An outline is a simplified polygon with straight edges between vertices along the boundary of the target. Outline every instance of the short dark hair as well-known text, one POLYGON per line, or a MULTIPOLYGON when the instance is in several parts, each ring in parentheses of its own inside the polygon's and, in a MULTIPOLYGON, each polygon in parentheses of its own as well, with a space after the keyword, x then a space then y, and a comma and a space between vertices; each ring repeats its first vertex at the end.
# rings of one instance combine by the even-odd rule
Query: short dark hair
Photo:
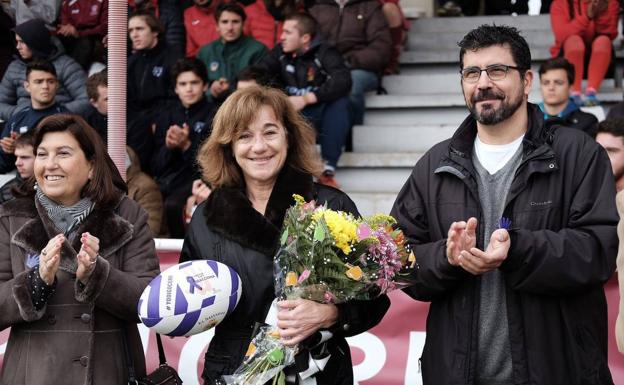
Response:
POLYGON ((201 79, 204 83, 208 83, 208 75, 206 67, 204 63, 200 60, 196 58, 182 58, 177 61, 172 67, 171 72, 172 80, 175 87, 178 77, 184 72, 192 72, 201 79))
POLYGON ((17 147, 30 146, 35 147, 35 141, 34 132, 35 131, 31 130, 20 135, 15 139, 14 146, 17 147))
POLYGON ((315 37, 317 30, 318 23, 311 15, 304 13, 293 13, 287 16, 286 16, 285 20, 292 20, 297 22, 297 29, 301 35, 309 34, 311 38, 315 37))
POLYGON ((562 69, 566 71, 567 77, 569 84, 571 84, 574 82, 575 70, 574 66, 566 59, 563 57, 556 57, 548 60, 541 64, 539 68, 539 73, 540 79, 543 74, 549 71, 558 69, 562 69))
POLYGON ((513 27, 507 26, 488 25, 484 24, 468 32, 458 44, 460 48, 460 69, 463 69, 463 58, 466 51, 475 51, 480 49, 498 45, 500 46, 509 45, 513 59, 523 77, 525 72, 531 68, 531 55, 529 47, 526 41, 520 34, 519 30, 513 27))
POLYGON ((221 3, 217 8, 214 15, 216 22, 218 23, 221 16, 223 12, 229 12, 237 14, 241 17, 243 22, 246 20, 246 14, 244 8, 240 5, 236 3, 221 3))
POLYGON ((236 77, 237 82, 240 81, 255 81, 258 85, 265 86, 269 86, 272 84, 270 75, 264 68, 257 66, 253 65, 245 68, 238 73, 236 77))
POLYGON ((100 86, 104 87, 108 87, 107 80, 107 70, 103 70, 93 74, 87 79, 86 86, 87 94, 90 99, 98 101, 99 96, 98 87, 100 86))
POLYGON ((26 65, 26 79, 28 79, 29 74, 33 71, 42 71, 51 74, 57 79, 57 73, 55 68, 53 64, 49 61, 42 59, 35 59, 31 61, 26 65))
MULTIPOLYGON (((110 207, 115 204, 120 192, 127 193, 127 186, 114 163, 106 151, 106 146, 99 134, 79 115, 71 114, 55 114, 45 118, 39 123, 34 131, 34 149, 38 147, 46 134, 54 132, 68 132, 77 140, 88 161, 93 162, 93 170, 92 177, 83 188, 80 196, 90 198, 96 205, 110 207)), ((34 195, 34 178, 19 188, 19 195, 24 196, 34 195)))
POLYGON ((133 18, 137 17, 141 17, 145 22, 148 26, 152 32, 157 32, 158 39, 160 40, 164 33, 165 29, 163 25, 156 17, 152 12, 148 11, 139 10, 132 13, 128 18, 128 22, 133 18))
POLYGON ((604 120, 598 124, 598 128, 597 129, 596 134, 601 133, 608 133, 616 137, 624 137, 624 118, 610 118, 605 120, 604 120))

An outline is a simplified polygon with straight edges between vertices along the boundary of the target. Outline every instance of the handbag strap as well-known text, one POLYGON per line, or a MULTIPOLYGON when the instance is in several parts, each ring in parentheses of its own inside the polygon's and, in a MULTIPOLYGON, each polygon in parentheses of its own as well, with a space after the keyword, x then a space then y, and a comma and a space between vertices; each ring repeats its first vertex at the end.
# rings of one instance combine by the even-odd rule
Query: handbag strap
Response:
POLYGON ((163 345, 160 334, 156 332, 156 337, 158 350, 159 356, 159 361, 160 365, 164 365, 167 364, 166 358, 163 345))
POLYGON ((128 371, 128 385, 139 385, 138 380, 137 382, 133 361, 132 356, 129 349, 127 340, 128 336, 126 326, 125 328, 125 324, 122 328, 122 339, 126 360, 128 371))

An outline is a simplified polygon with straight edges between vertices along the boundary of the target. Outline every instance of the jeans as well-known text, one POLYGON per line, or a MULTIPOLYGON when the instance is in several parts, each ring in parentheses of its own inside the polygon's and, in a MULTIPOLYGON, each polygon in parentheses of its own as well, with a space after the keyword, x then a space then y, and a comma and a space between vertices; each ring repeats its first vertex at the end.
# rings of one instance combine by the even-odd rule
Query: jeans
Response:
POLYGON ((360 125, 363 123, 363 119, 365 108, 365 93, 367 92, 376 90, 379 84, 379 78, 375 72, 359 69, 351 69, 352 86, 350 96, 349 94, 351 108, 352 124, 356 125, 360 125))
POLYGON ((349 113, 348 114, 349 99, 345 96, 331 102, 313 104, 307 107, 302 110, 302 114, 310 121, 317 131, 318 141, 321 146, 321 154, 324 160, 331 166, 336 168, 338 160, 340 156, 348 134, 350 126, 349 113))

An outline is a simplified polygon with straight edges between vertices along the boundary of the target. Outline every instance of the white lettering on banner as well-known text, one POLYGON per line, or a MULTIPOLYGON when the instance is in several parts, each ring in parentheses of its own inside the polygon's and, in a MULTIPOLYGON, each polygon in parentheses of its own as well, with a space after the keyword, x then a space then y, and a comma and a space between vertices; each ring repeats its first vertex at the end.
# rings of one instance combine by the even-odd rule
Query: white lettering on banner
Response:
POLYGON ((178 372, 184 384, 193 385, 199 385, 200 381, 197 375, 197 362, 201 360, 203 363, 203 356, 206 349, 214 335, 214 328, 202 333, 190 337, 181 350, 178 365, 178 372))
POLYGON ((7 343, 4 343, 0 345, 0 354, 4 354, 5 352, 7 343))
POLYGON ((350 346, 361 349, 365 354, 364 360, 353 368, 354 372, 354 385, 359 385, 358 381, 363 381, 372 378, 378 374, 386 363, 386 350, 385 346, 380 338, 369 332, 365 332, 356 336, 347 338, 347 340, 350 346))
POLYGON ((419 358, 421 357, 424 346, 426 333, 422 332, 410 331, 408 356, 407 361, 404 385, 422 385, 422 375, 420 369, 419 358))

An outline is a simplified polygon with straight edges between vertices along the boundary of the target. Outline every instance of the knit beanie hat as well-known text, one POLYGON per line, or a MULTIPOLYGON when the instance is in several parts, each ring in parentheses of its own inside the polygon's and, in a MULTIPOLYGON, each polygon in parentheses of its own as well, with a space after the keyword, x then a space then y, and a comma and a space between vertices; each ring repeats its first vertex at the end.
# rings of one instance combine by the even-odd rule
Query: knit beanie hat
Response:
POLYGON ((45 25, 44 21, 37 19, 32 19, 18 25, 14 29, 15 33, 20 37, 32 52, 34 57, 41 58, 48 58, 53 52, 54 54, 55 47, 52 41, 50 32, 45 25))

